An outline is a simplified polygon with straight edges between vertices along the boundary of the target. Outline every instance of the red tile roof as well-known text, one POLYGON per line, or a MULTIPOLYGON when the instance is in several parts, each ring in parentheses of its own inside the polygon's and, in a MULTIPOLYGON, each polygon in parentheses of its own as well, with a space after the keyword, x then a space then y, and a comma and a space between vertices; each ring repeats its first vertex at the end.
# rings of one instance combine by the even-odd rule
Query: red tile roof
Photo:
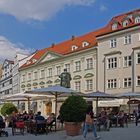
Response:
POLYGON ((120 30, 125 29, 129 27, 136 26, 136 24, 134 24, 134 20, 132 17, 129 26, 125 27, 122 26, 122 22, 128 15, 132 15, 132 13, 140 12, 140 9, 136 10, 126 13, 123 14, 112 18, 110 22, 105 27, 92 32, 86 34, 78 37, 74 37, 71 39, 60 43, 55 45, 55 44, 47 48, 37 51, 35 55, 30 59, 28 64, 26 63, 20 67, 20 69, 25 68, 29 66, 34 65, 36 62, 31 61, 34 59, 39 60, 47 51, 51 51, 62 55, 65 55, 79 51, 90 48, 97 46, 97 42, 96 37, 99 36, 114 32, 120 30), (114 22, 114 21, 118 23, 119 26, 118 29, 112 31, 112 25, 114 22), (82 47, 82 43, 85 41, 89 43, 89 45, 85 47, 82 47), (75 45, 79 48, 73 51, 72 50, 72 46, 75 45))

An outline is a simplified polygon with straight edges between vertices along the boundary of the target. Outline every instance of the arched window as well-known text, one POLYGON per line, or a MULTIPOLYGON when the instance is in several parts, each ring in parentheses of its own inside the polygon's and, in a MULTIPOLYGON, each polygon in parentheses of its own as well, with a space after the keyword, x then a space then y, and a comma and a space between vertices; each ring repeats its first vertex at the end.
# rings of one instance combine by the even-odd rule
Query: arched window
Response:
POLYGON ((140 16, 137 16, 135 19, 135 23, 140 23, 140 16))
POLYGON ((112 30, 116 30, 118 28, 118 24, 116 23, 115 22, 112 26, 112 30))
POLYGON ((74 45, 73 45, 71 49, 72 49, 73 52, 75 50, 78 49, 78 46, 74 45))
POLYGON ((123 21, 123 27, 127 27, 129 25, 129 21, 128 20, 124 20, 126 21, 123 21))
POLYGON ((82 47, 85 47, 89 45, 89 43, 85 41, 82 43, 82 47))

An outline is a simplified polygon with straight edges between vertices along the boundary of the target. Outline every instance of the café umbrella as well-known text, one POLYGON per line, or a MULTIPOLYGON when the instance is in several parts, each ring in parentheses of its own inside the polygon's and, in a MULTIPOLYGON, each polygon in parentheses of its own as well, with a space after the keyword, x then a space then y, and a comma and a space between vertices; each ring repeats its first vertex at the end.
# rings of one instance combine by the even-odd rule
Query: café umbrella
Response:
MULTIPOLYGON (((50 96, 54 96, 55 98, 55 114, 57 117, 57 101, 58 97, 63 97, 67 96, 65 97, 72 95, 80 95, 77 91, 71 90, 73 89, 63 87, 58 85, 54 85, 56 86, 52 86, 45 88, 37 89, 30 91, 26 92, 28 93, 29 92, 31 94, 36 94, 50 96)), ((56 130, 56 125, 55 128, 56 130)))
POLYGON ((19 101, 27 101, 28 103, 28 113, 30 110, 30 101, 32 100, 36 100, 46 97, 46 95, 33 94, 27 93, 29 94, 26 93, 25 95, 25 92, 20 92, 22 93, 18 93, 6 96, 4 99, 6 101, 18 101, 18 107, 19 105, 19 101))
MULTIPOLYGON (((136 92, 124 92, 126 93, 121 93, 116 96, 119 98, 127 98, 129 101, 128 101, 129 103, 131 98, 139 98, 140 97, 140 93, 136 92)), ((130 104, 128 104, 129 106, 129 116, 130 114, 130 104)))
POLYGON ((98 91, 94 92, 93 92, 85 94, 85 97, 88 98, 92 98, 96 100, 96 115, 98 115, 98 103, 99 99, 104 98, 116 98, 116 97, 110 94, 104 92, 98 91))

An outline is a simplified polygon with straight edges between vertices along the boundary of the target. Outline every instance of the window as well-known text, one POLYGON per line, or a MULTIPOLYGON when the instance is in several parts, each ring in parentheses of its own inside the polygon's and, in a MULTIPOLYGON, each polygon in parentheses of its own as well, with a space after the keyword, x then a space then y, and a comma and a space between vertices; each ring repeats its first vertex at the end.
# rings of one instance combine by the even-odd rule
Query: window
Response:
POLYGON ((135 85, 140 86, 140 76, 137 76, 137 84, 135 85))
POLYGON ((82 62, 79 61, 75 62, 75 69, 76 71, 80 71, 81 69, 81 63, 82 62))
POLYGON ((22 75, 22 80, 20 81, 25 82, 25 75, 22 75))
POLYGON ((112 26, 112 30, 116 30, 118 25, 116 24, 118 23, 114 23, 112 26))
POLYGON ((140 23, 140 16, 139 16, 135 18, 135 23, 140 23))
POLYGON ((81 82, 80 81, 76 81, 75 84, 75 89, 76 91, 80 91, 81 89, 81 82))
POLYGON ((45 78, 45 70, 41 70, 40 73, 40 78, 45 78))
POLYGON ((85 41, 85 42, 82 43, 82 47, 85 47, 89 45, 89 43, 85 41))
POLYGON ((115 58, 111 58, 107 59, 107 67, 108 69, 117 68, 117 57, 113 57, 115 58))
POLYGON ((116 39, 112 39, 110 42, 110 46, 111 48, 115 48, 117 46, 117 42, 116 39))
POLYGON ((86 90, 88 91, 93 90, 93 80, 91 78, 90 80, 86 80, 86 90))
POLYGON ((126 21, 123 21, 123 27, 127 27, 129 25, 129 21, 128 20, 124 20, 126 21))
POLYGON ((32 80, 31 79, 31 73, 28 73, 28 81, 32 80))
POLYGON ((108 89, 112 89, 117 87, 117 80, 115 79, 109 79, 107 82, 107 87, 108 89))
POLYGON ((140 64, 140 52, 138 53, 137 54, 137 64, 140 64))
POLYGON ((34 72, 34 80, 38 79, 38 75, 37 72, 34 72))
POLYGON ((124 67, 128 67, 132 65, 132 61, 131 56, 125 56, 123 61, 123 65, 124 67))
POLYGON ((78 50, 78 46, 74 45, 72 47, 72 51, 76 50, 77 48, 78 50))
POLYGON ((130 77, 128 78, 124 78, 123 83, 123 87, 126 88, 131 87, 132 82, 130 77))
POLYGON ((48 77, 52 77, 52 68, 49 68, 48 71, 48 77))
POLYGON ((58 66, 56 68, 56 75, 60 75, 61 73, 61 68, 62 67, 58 66))
POLYGON ((124 44, 131 44, 131 35, 128 35, 124 37, 124 44))
POLYGON ((88 58, 87 60, 86 58, 87 68, 88 69, 92 69, 93 67, 93 59, 92 58, 88 58))
POLYGON ((67 69, 67 72, 70 72, 70 64, 65 64, 65 68, 67 69))

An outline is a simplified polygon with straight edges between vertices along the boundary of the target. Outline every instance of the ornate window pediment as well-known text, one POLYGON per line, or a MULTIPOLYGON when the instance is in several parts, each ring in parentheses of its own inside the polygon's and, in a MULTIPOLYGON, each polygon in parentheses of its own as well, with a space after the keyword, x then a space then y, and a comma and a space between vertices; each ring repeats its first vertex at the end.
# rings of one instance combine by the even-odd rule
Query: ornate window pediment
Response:
POLYGON ((45 83, 49 84, 52 84, 53 82, 50 80, 45 83))
POLYGON ((46 83, 42 81, 38 84, 43 85, 46 83))
POLYGON ((73 80, 77 80, 83 78, 79 75, 75 75, 77 76, 74 76, 73 80))
POLYGON ((25 88, 25 87, 24 83, 22 86, 21 84, 21 88, 25 88))
POLYGON ((95 75, 91 73, 87 73, 84 77, 85 78, 89 78, 94 76, 95 75))
POLYGON ((38 84, 39 83, 35 82, 34 81, 33 86, 37 86, 38 84))
POLYGON ((28 82, 27 87, 31 87, 31 84, 29 83, 28 82))
POLYGON ((56 83, 60 83, 60 79, 57 79, 53 82, 56 83))

